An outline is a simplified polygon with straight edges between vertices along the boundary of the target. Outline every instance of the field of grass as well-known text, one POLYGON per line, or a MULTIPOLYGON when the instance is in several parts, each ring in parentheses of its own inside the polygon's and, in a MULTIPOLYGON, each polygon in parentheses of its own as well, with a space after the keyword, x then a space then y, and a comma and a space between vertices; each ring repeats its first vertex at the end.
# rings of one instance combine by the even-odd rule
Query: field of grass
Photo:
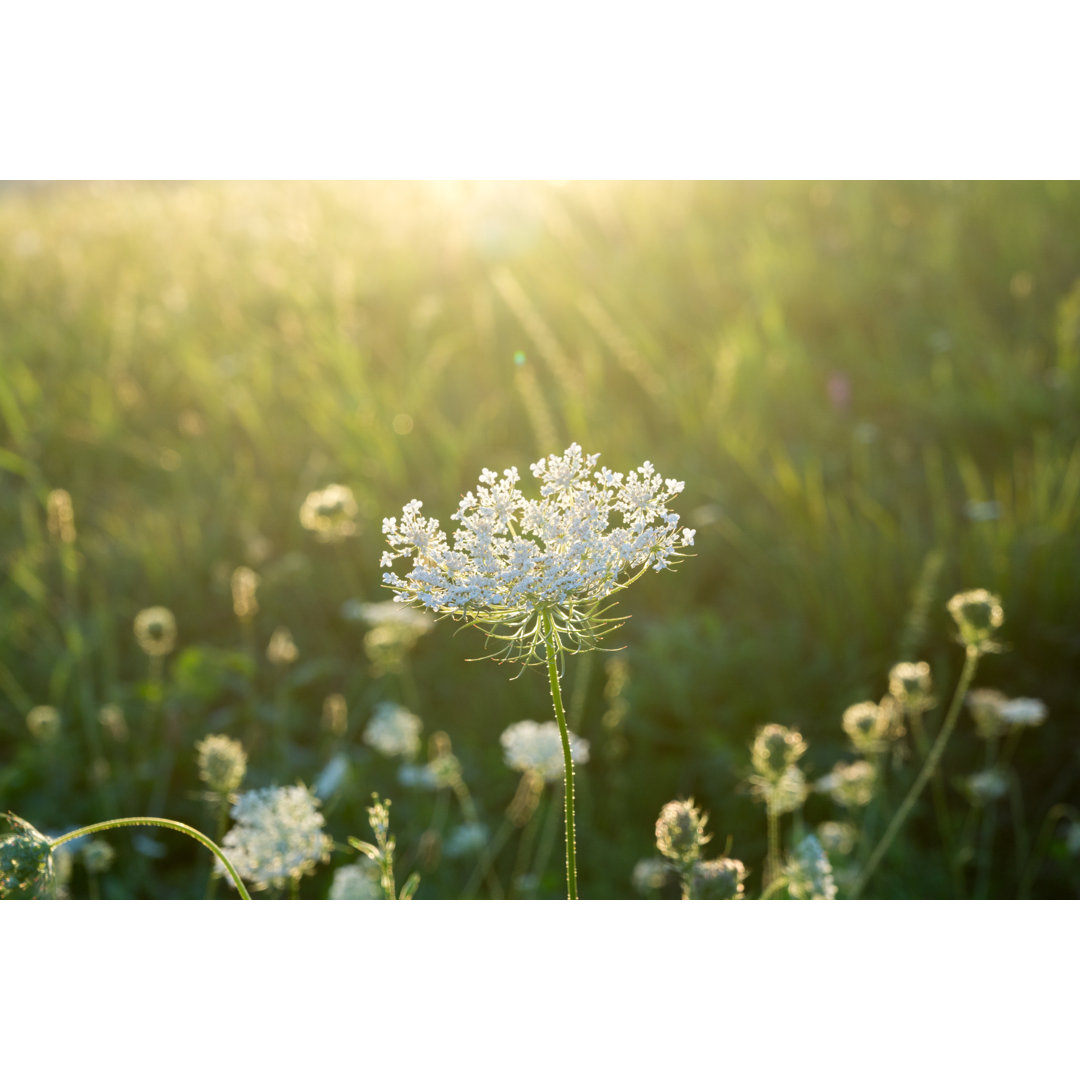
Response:
MULTIPOLYGON (((371 793, 390 798, 399 879, 419 873, 418 898, 565 896, 558 783, 544 786, 531 813, 499 740, 509 724, 552 716, 546 678, 485 661, 483 636, 445 621, 381 660, 357 605, 391 599, 381 585, 382 522, 414 497, 444 525, 482 469, 519 468, 577 442, 619 472, 649 461, 686 484, 674 507, 697 533, 692 558, 639 582, 619 600, 628 621, 607 643, 622 650, 567 657, 564 687, 571 728, 591 745, 576 779, 581 896, 630 899, 635 865, 656 855, 654 825, 664 803, 689 796, 710 813, 711 853, 744 861, 747 895, 760 895, 767 843, 765 814, 747 786, 754 733, 770 722, 798 729, 810 746, 801 763, 811 784, 854 754, 839 721, 849 704, 882 697, 897 661, 929 661, 938 705, 925 716, 928 739, 937 732, 965 658, 945 603, 959 591, 984 587, 1002 598, 1004 651, 982 658, 975 685, 1046 703, 1046 723, 1007 742, 1009 793, 993 806, 973 805, 961 781, 991 761, 966 708, 929 787, 864 891, 868 897, 1077 897, 1080 882, 1080 185, 1064 183, 712 183, 402 184, 11 185, 0 191, 0 804, 52 836, 109 817, 152 814, 185 821, 220 839, 220 811, 199 776, 195 744, 211 733, 242 740, 249 758, 243 789, 301 783, 317 788, 335 851, 300 887, 303 898, 326 897, 336 869, 356 859, 347 837, 368 839, 371 793), (453 749, 462 781, 437 790, 414 786, 363 737, 380 702, 401 703, 424 722, 419 762, 453 749), (350 487, 359 508, 355 533, 328 544, 299 521, 306 495, 336 482, 350 487), (159 605, 175 614, 176 647, 159 661, 144 654, 131 631, 137 613, 159 605), (240 565, 258 573, 257 613, 238 619, 229 582, 240 565), (454 831, 472 819, 487 828, 487 848, 455 855, 454 831), (265 652, 276 627, 290 630, 297 657, 274 664, 265 652), (60 724, 26 724, 39 705, 55 707, 60 724), (70 493, 73 525, 57 509, 56 490, 70 493)), ((110 832, 116 861, 93 874, 75 852, 69 896, 173 898, 228 894, 202 849, 170 833, 110 832)), ((850 820, 864 836, 851 860, 863 858, 919 771, 921 752, 909 730, 870 808, 844 811, 819 791, 782 822, 784 844, 825 820, 850 820)))

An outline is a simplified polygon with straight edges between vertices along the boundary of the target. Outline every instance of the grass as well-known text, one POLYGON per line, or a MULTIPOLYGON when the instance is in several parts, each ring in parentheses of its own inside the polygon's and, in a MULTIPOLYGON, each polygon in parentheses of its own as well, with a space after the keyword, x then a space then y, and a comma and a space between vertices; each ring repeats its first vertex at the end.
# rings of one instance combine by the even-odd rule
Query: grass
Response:
MULTIPOLYGON (((380 521, 415 496, 443 523, 482 467, 522 466, 575 440, 619 470, 649 459, 687 484, 678 509, 698 531, 695 560, 639 584, 621 602, 633 618, 617 636, 629 671, 619 723, 605 726, 605 655, 571 662, 566 689, 571 727, 594 744, 578 788, 580 881, 583 896, 629 897, 632 866, 651 852, 653 821, 669 798, 693 795, 750 868, 760 871, 766 846, 760 811, 740 788, 755 730, 769 721, 800 727, 817 776, 846 750, 838 720, 847 704, 884 693, 887 670, 899 659, 929 659, 938 687, 952 685, 961 664, 943 604, 956 591, 982 585, 1003 597, 1009 652, 986 659, 979 682, 1047 701, 1051 719, 1017 748, 1027 842, 1055 805, 1080 803, 1080 762, 1070 724, 1080 704, 1080 581, 1076 573, 1080 519, 1080 259, 1069 239, 1080 231, 1078 184, 577 183, 568 185, 368 184, 10 185, 0 198, 0 804, 48 831, 152 809, 211 829, 214 815, 199 802, 193 744, 210 731, 243 737, 251 758, 248 784, 310 782, 337 752, 347 756, 351 781, 326 807, 334 836, 363 835, 370 791, 391 795, 400 858, 421 867, 420 897, 460 895, 471 868, 420 856, 437 797, 398 788, 395 766, 366 750, 359 736, 377 701, 413 695, 426 732, 447 731, 483 818, 496 831, 519 779, 502 765, 498 734, 517 719, 547 716, 546 686, 492 665, 464 665, 482 643, 441 623, 410 655, 412 686, 370 670, 361 627, 342 616, 347 599, 380 600, 380 521), (317 544, 296 517, 306 493, 333 481, 350 485, 361 506, 361 533, 341 546, 317 544), (175 612, 180 634, 158 695, 130 630, 136 612, 159 603, 175 612), (240 564, 261 574, 253 655, 232 612, 228 576, 240 564), (47 494, 60 487, 71 493, 78 539, 64 546, 47 530, 47 494), (42 702, 61 710, 62 737, 48 746, 29 738, 24 715, 42 702), (282 673, 263 654, 275 626, 291 628, 300 659, 282 673), (321 725, 322 701, 336 691, 349 701, 349 733, 336 737, 321 725), (122 705, 131 737, 118 743, 97 722, 99 707, 122 705), (285 716, 286 761, 275 761, 268 732, 285 716), (913 594, 922 577, 925 614, 912 618, 913 594)), ((928 799, 867 894, 935 897, 949 888, 928 799)), ((186 847, 168 845, 160 859, 121 858, 101 884, 106 896, 202 895, 206 869, 186 847)), ((1064 857, 1040 859, 1033 895, 1074 896, 1080 882, 1064 857)), ((1001 822, 990 894, 1015 894, 1015 826, 1001 822)), ((947 775, 978 768, 981 750, 965 718, 945 757, 947 775)), ((558 852, 539 877, 538 895, 561 894, 558 852)), ((505 889, 517 857, 510 843, 493 863, 505 889)), ((822 796, 810 797, 807 821, 829 815, 822 796)), ((309 889, 324 896, 329 869, 309 889)))

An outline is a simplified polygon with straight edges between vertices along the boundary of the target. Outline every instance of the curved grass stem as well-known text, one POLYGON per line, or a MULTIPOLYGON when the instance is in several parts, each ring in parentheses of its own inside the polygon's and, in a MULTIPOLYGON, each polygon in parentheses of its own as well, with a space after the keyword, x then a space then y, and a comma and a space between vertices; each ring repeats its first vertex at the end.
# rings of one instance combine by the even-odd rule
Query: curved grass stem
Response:
POLYGON ((219 858, 232 879, 242 899, 251 901, 251 897, 235 868, 216 843, 197 830, 185 824, 173 820, 154 817, 128 817, 126 818, 114 819, 79 828, 50 841, 53 850, 68 842, 105 830, 129 826, 153 826, 166 828, 183 833, 200 843, 219 858))

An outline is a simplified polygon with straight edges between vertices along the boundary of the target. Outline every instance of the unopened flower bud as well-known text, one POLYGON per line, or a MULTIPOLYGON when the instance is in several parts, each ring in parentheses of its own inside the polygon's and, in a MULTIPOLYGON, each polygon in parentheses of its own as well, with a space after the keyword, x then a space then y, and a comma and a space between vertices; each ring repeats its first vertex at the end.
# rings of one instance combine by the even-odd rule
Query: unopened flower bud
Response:
POLYGON ((753 744, 751 753, 754 770, 763 777, 779 778, 792 765, 796 763, 807 750, 807 745, 801 734, 796 730, 777 724, 768 724, 758 732, 753 744))
POLYGON ((199 775, 201 780, 213 791, 220 795, 229 795, 240 788, 246 772, 247 756, 242 744, 237 740, 224 735, 214 734, 205 737, 196 745, 199 775))
POLYGON ((677 864, 688 865, 700 860, 702 849, 711 838, 704 833, 708 815, 701 812, 694 804, 692 799, 671 801, 662 808, 655 827, 657 849, 665 856, 677 864))
POLYGON ((994 631, 1003 624, 1004 616, 1000 598, 984 589, 977 589, 952 596, 947 606, 960 631, 960 642, 970 649, 979 652, 995 651, 996 647, 992 640, 994 631))
POLYGON ((164 656, 171 652, 175 646, 177 631, 175 617, 168 608, 157 606, 141 610, 134 619, 134 634, 141 649, 149 656, 164 656))

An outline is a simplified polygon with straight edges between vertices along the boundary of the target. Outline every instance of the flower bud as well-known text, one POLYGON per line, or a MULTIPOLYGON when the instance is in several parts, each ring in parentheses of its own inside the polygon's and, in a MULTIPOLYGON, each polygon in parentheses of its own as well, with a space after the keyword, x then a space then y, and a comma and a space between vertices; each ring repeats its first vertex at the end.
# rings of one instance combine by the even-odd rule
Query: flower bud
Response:
POLYGON ((164 656, 171 652, 175 646, 177 631, 175 617, 168 608, 157 606, 141 610, 134 619, 134 634, 141 649, 149 656, 164 656))
POLYGON ((213 791, 220 795, 229 795, 239 789, 246 773, 247 757, 243 746, 239 741, 223 735, 208 735, 196 744, 197 756, 200 779, 213 791))
POLYGON ((977 589, 952 596, 947 606, 960 631, 959 640, 970 650, 981 652, 995 651, 996 647, 992 640, 993 632, 1003 624, 1004 616, 1000 598, 984 589, 977 589))
POLYGON ((759 731, 754 741, 751 754, 754 770, 762 777, 778 778, 806 752, 807 745, 801 734, 796 730, 777 724, 768 724, 759 731))
POLYGON ((656 823, 655 830, 657 849, 665 856, 677 864, 688 865, 700 860, 701 851, 711 838, 704 833, 708 815, 703 813, 693 804, 693 799, 670 801, 662 809, 656 823))
POLYGON ((30 824, 8 811, 5 815, 12 831, 0 839, 0 899, 36 899, 51 897, 56 880, 51 845, 48 839, 30 824))
POLYGON ((740 860, 724 857, 718 859, 695 863, 692 872, 692 897, 703 899, 732 900, 743 899, 745 891, 743 883, 748 873, 740 860))

